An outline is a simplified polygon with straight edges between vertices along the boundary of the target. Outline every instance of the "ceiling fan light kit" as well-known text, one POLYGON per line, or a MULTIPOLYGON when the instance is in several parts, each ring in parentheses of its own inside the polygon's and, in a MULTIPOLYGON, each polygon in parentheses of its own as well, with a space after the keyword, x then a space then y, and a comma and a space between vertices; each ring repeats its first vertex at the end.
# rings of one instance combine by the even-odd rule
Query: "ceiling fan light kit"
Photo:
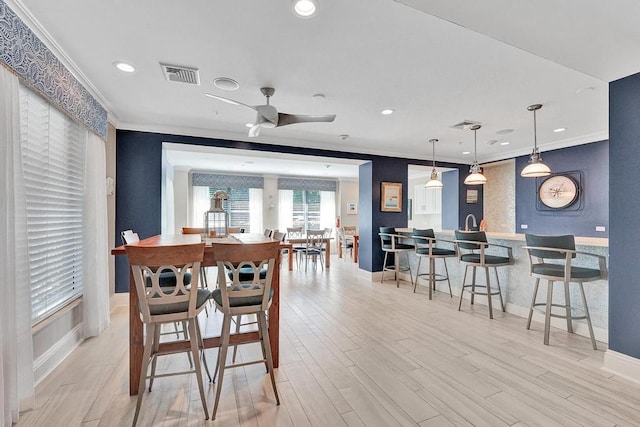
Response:
POLYGON ((536 111, 542 108, 542 104, 534 104, 527 107, 528 111, 532 111, 534 119, 534 147, 528 164, 521 172, 521 177, 531 177, 531 178, 547 176, 551 174, 550 168, 542 162, 542 158, 539 152, 537 145, 536 111))
POLYGON ((272 128, 299 123, 322 122, 334 122, 336 114, 328 115, 302 115, 282 113, 278 112, 276 108, 270 104, 270 97, 274 95, 275 89, 271 87, 264 87, 259 90, 266 98, 266 104, 253 106, 228 98, 212 94, 206 93, 204 95, 221 101, 235 105, 248 107, 256 111, 257 115, 253 125, 249 131, 248 137, 258 137, 261 128, 272 128))
POLYGON ((432 170, 430 180, 425 184, 425 188, 432 189, 442 188, 444 183, 439 179, 438 174, 436 169, 435 154, 435 143, 439 141, 436 139, 432 139, 429 141, 432 145, 432 170))
POLYGON ((477 130, 481 128, 481 125, 477 124, 470 127, 474 132, 474 161, 470 169, 470 173, 465 179, 464 184, 469 185, 481 185, 487 183, 487 178, 483 175, 480 167, 477 161, 477 130))

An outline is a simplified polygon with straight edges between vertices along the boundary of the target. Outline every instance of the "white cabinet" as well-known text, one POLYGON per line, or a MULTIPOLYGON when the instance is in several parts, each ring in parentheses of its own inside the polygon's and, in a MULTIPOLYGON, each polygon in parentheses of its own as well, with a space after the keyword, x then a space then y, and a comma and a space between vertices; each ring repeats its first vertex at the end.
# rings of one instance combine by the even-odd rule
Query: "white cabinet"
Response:
POLYGON ((419 184, 414 187, 414 199, 413 203, 414 209, 414 214, 441 214, 442 210, 442 188, 430 189, 425 188, 423 184, 419 184))

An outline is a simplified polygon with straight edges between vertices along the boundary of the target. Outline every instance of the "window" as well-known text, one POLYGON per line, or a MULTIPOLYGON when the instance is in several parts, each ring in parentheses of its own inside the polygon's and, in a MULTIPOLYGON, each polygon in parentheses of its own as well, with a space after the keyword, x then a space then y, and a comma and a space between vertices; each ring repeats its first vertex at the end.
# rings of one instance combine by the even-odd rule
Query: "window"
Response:
POLYGON ((328 180, 281 178, 278 180, 279 194, 279 230, 285 230, 289 227, 301 227, 305 229, 317 230, 333 227, 335 219, 335 196, 336 182, 328 180))
POLYGON ((81 127, 34 92, 21 85, 20 101, 21 143, 26 196, 29 264, 33 323, 49 315, 71 300, 81 295, 83 291, 83 228, 84 150, 81 127))
POLYGON ((236 227, 243 228, 247 232, 262 233, 263 178, 248 176, 234 176, 198 173, 193 173, 192 177, 193 191, 193 205, 192 226, 202 226, 204 212, 210 208, 210 199, 216 191, 223 190, 229 195, 229 199, 223 202, 223 206, 229 217, 229 227, 236 227))

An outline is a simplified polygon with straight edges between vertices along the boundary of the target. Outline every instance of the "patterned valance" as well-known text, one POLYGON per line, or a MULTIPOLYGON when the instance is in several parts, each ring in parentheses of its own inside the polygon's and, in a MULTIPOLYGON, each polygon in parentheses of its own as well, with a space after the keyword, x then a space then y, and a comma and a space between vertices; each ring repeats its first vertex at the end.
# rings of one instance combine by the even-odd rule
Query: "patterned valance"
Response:
POLYGON ((333 180, 310 179, 304 178, 278 178, 278 189, 287 190, 300 190, 333 191, 335 192, 337 188, 337 182, 333 180))
POLYGON ((220 188, 264 188, 264 178, 257 176, 227 175, 204 173, 192 173, 192 186, 202 186, 220 188))
POLYGON ((0 61, 5 64, 53 104, 64 110, 76 120, 89 128, 105 139, 107 135, 107 112, 89 92, 55 56, 44 44, 4 2, 0 0, 0 61))

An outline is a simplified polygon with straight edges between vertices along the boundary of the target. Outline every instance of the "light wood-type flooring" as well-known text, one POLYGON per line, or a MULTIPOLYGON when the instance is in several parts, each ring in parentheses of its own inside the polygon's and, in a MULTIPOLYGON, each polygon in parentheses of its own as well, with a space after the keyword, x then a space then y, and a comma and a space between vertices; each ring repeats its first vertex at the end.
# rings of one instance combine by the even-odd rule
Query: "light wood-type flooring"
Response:
MULTIPOLYGON (((451 426, 640 426, 640 386, 601 370, 605 344, 599 343, 599 351, 592 351, 589 339, 552 328, 551 346, 542 345, 542 325, 537 323, 527 332, 524 319, 497 311, 494 320, 488 320, 487 306, 463 304, 463 311, 457 312, 457 299, 441 291, 429 302, 426 287, 420 287, 415 295, 406 281, 397 289, 393 280, 373 283, 358 277, 356 264, 334 259, 329 270, 282 269, 280 368, 275 371, 282 404, 277 406, 263 365, 253 365, 226 371, 217 420, 205 422, 194 375, 156 379, 152 393, 145 393, 139 425, 170 426, 451 426)), ((124 307, 113 313, 110 328, 98 338, 87 340, 36 388, 36 409, 23 415, 17 426, 125 426, 131 424, 136 398, 128 395, 127 311, 124 307)), ((212 311, 201 319, 205 335, 219 333, 220 315, 212 311)), ((159 364, 159 369, 189 367, 186 354, 167 356, 159 364)), ((239 357, 245 361, 261 353, 257 343, 241 347, 239 357)), ((213 408, 215 385, 206 384, 209 409, 213 408)), ((217 350, 205 352, 211 370, 215 365, 217 350)))

